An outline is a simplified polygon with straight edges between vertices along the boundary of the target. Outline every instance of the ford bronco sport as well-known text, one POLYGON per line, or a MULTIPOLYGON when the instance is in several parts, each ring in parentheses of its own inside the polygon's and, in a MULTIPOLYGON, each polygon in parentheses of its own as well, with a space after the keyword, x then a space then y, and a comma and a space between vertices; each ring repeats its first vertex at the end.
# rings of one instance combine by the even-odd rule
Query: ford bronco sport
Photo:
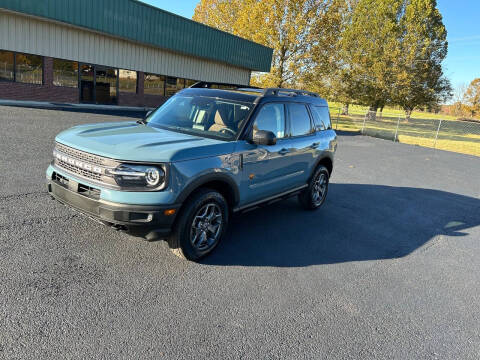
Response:
POLYGON ((102 223, 150 240, 167 239, 172 251, 182 257, 196 261, 211 252, 225 235, 231 215, 297 194, 302 206, 309 210, 317 209, 324 203, 333 166, 333 159, 337 144, 336 133, 332 130, 327 102, 314 93, 298 90, 245 88, 232 86, 230 90, 219 89, 219 84, 198 83, 177 93, 143 120, 76 126, 59 134, 56 139, 52 162, 46 172, 48 190, 52 197, 102 223))

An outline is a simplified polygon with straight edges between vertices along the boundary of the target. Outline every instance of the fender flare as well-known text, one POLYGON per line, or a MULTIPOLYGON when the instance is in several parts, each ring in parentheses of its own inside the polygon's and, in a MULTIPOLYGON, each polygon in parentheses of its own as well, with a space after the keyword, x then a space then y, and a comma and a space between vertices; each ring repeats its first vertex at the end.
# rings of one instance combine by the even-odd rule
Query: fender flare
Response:
POLYGON ((175 203, 179 204, 183 204, 188 197, 196 190, 206 184, 213 181, 222 182, 226 184, 230 189, 233 195, 234 206, 239 203, 240 196, 238 186, 232 178, 232 177, 226 174, 222 173, 213 173, 209 174, 203 175, 189 183, 181 192, 177 197, 175 203))
POLYGON ((320 164, 321 163, 326 159, 328 159, 332 164, 332 171, 330 171, 329 176, 330 178, 333 172, 333 165, 334 163, 333 156, 329 154, 326 155, 321 157, 320 156, 317 160, 314 167, 313 167, 309 177, 308 179, 310 179, 307 181, 310 181, 316 170, 320 164))

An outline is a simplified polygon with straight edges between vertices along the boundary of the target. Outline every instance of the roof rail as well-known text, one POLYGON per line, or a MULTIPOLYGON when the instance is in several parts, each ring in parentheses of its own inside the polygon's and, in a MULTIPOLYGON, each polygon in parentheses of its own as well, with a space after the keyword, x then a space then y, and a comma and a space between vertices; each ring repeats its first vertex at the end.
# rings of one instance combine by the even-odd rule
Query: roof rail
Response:
POLYGON ((304 90, 291 89, 281 88, 266 88, 268 89, 264 89, 264 96, 279 96, 283 93, 287 96, 304 96, 321 97, 316 93, 304 90))
POLYGON ((260 89, 260 88, 252 86, 246 85, 232 84, 228 83, 212 82, 200 81, 190 86, 190 88, 212 88, 212 86, 216 86, 221 87, 239 89, 260 89))
POLYGON ((267 88, 265 89, 253 86, 224 83, 216 82, 212 82, 200 81, 189 87, 192 88, 209 88, 216 87, 220 89, 229 90, 249 91, 250 90, 261 93, 263 97, 264 96, 308 96, 315 97, 319 98, 320 96, 316 93, 304 90, 281 88, 267 88))

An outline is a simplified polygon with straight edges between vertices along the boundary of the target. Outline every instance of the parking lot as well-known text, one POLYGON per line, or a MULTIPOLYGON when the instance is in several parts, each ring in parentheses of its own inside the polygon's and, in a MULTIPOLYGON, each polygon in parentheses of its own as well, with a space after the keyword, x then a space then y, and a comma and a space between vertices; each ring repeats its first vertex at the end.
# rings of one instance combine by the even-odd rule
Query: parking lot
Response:
POLYGON ((319 212, 304 212, 293 198, 234 218, 230 235, 214 254, 199 264, 184 261, 174 256, 164 242, 149 243, 102 226, 51 200, 45 189, 45 170, 51 160, 54 137, 58 132, 75 124, 119 120, 118 116, 7 107, 0 107, 0 358, 10 359, 99 358, 123 358, 324 359, 480 359, 480 158, 354 135, 341 134, 327 202, 319 212))

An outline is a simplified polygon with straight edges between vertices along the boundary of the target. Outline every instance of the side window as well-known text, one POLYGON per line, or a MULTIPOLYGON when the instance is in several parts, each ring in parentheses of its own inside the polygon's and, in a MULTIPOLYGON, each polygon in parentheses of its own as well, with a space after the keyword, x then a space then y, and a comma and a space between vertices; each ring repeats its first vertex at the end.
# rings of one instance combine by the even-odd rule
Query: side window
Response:
POLYGON ((306 135, 311 133, 312 129, 310 117, 307 109, 304 104, 294 103, 287 104, 289 113, 290 125, 290 131, 292 137, 306 135))
POLYGON ((283 138, 285 135, 285 119, 284 104, 280 103, 270 103, 264 105, 259 111, 256 117, 255 121, 253 125, 253 131, 254 133, 259 130, 264 130, 273 132, 277 138, 283 138))
POLYGON ((311 110, 315 123, 316 131, 326 130, 327 129, 331 129, 331 123, 329 111, 328 107, 312 106, 311 105, 311 110))

